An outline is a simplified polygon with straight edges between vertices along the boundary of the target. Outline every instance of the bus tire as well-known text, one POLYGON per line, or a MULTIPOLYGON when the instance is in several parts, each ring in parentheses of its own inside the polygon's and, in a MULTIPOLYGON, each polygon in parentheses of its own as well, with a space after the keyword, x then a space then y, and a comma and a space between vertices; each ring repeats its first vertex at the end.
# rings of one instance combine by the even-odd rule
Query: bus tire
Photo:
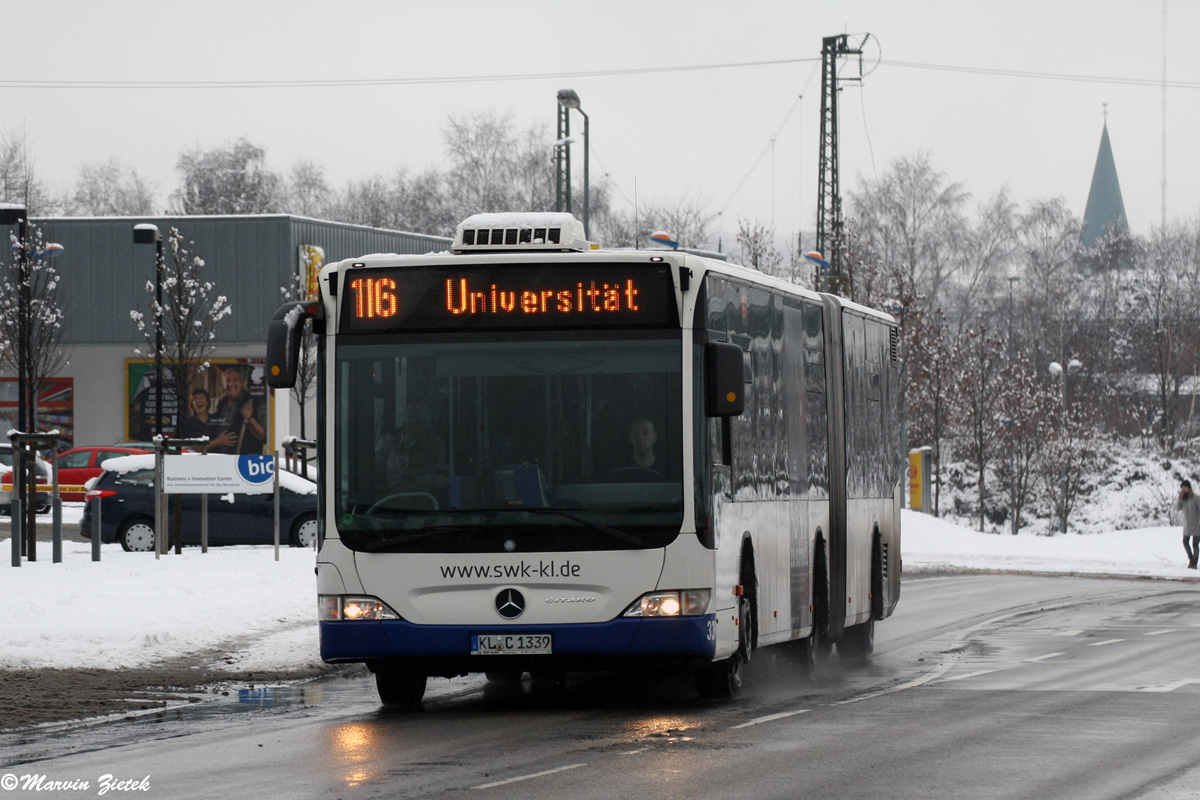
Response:
POLYGON ((832 651, 832 645, 829 639, 830 611, 829 575, 823 540, 818 540, 814 560, 812 633, 810 637, 810 646, 814 659, 828 657, 832 651))
POLYGON ((847 627, 837 646, 840 657, 861 660, 869 657, 873 651, 875 621, 872 619, 858 625, 847 627))
POLYGON ((385 707, 399 709, 415 709, 420 706, 426 687, 427 677, 423 674, 414 673, 406 669, 393 667, 379 667, 375 673, 377 689, 381 702, 385 707))
POLYGON ((881 614, 883 585, 882 576, 881 537, 876 529, 873 538, 870 584, 871 588, 871 617, 867 622, 847 628, 838 644, 839 656, 860 660, 868 658, 873 653, 875 619, 881 614))
POLYGON ((697 692, 701 699, 710 700, 729 700, 736 696, 741 690, 743 683, 743 663, 739 657, 735 655, 727 659, 712 664, 695 675, 695 683, 697 692))
POLYGON ((732 657, 710 665, 696 675, 696 685, 698 693, 704 699, 724 700, 731 699, 739 693, 743 684, 743 666, 750 661, 756 643, 757 631, 756 613, 757 609, 757 585, 752 551, 748 547, 744 550, 740 575, 742 594, 737 598, 738 650, 732 657))
POLYGON ((787 649, 788 655, 797 668, 800 674, 805 677, 810 677, 814 674, 816 666, 817 636, 815 631, 807 637, 790 642, 787 649))

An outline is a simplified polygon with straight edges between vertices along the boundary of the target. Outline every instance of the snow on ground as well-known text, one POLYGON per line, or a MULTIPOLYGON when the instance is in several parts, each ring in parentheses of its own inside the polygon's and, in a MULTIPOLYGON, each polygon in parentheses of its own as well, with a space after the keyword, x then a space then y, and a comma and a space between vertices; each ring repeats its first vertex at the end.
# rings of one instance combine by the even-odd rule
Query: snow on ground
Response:
MULTIPOLYGON (((50 544, 43 541, 48 524, 39 538, 38 561, 11 568, 11 542, 0 540, 0 668, 128 668, 211 650, 222 652, 228 670, 298 670, 319 664, 313 551, 281 547, 278 563, 270 546, 212 548, 206 555, 187 547, 182 556, 124 552, 117 544, 104 545, 101 562, 91 562, 91 543, 63 542, 63 563, 53 564, 50 544)), ((1187 569, 1178 526, 1058 536, 982 533, 926 515, 903 511, 902 553, 906 571, 960 569, 1137 576, 1197 580, 1197 571, 1187 569)), ((64 508, 64 521, 77 521, 82 505, 64 508)))

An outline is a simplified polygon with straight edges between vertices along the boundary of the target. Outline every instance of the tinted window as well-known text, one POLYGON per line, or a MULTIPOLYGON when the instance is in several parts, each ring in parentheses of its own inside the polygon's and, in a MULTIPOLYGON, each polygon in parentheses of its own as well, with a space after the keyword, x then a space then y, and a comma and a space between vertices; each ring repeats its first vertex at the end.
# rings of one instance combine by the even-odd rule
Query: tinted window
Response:
POLYGON ((114 478, 114 482, 119 485, 149 487, 153 487, 154 483, 154 469, 145 469, 121 473, 117 473, 114 478))

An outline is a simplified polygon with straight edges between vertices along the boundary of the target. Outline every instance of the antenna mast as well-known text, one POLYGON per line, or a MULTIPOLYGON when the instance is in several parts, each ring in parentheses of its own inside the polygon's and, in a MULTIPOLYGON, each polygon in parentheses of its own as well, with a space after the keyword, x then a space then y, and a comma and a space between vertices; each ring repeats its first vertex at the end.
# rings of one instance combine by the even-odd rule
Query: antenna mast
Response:
MULTIPOLYGON (((818 191, 817 248, 829 264, 818 281, 819 290, 846 295, 849 289, 849 278, 845 271, 842 209, 839 179, 838 154, 838 86, 837 61, 840 56, 862 55, 861 45, 851 49, 847 34, 823 38, 822 57, 822 93, 820 130, 821 148, 819 160, 818 191)), ((855 80, 862 80, 861 57, 859 75, 855 80)))

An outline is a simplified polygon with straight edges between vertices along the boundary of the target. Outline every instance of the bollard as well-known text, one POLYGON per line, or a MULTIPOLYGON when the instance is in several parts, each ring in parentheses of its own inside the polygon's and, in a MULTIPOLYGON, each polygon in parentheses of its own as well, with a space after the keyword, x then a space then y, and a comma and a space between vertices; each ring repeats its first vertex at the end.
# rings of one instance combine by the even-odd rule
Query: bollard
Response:
POLYGON ((101 513, 102 501, 102 496, 98 495, 95 499, 95 522, 93 528, 91 540, 91 560, 98 563, 101 559, 102 521, 101 513))

